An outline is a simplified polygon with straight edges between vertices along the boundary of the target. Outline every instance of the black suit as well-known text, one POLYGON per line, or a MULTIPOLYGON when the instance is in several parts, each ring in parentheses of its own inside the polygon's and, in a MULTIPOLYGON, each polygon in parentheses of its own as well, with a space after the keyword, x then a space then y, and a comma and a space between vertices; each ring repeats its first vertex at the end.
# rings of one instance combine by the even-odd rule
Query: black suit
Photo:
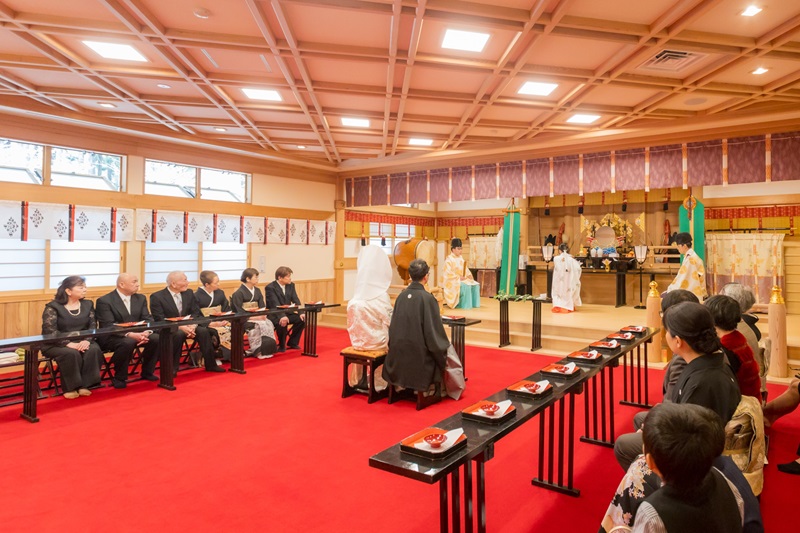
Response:
MULTIPOLYGON (((150 323, 154 320, 148 309, 146 296, 139 294, 130 295, 130 313, 127 309, 117 290, 113 291, 99 298, 96 303, 96 318, 101 328, 112 326, 116 323, 145 321, 150 323)), ((128 376, 128 367, 130 359, 138 344, 136 340, 125 336, 125 332, 118 335, 100 337, 99 342, 104 351, 114 351, 111 362, 114 366, 114 378, 124 382, 128 376)), ((143 346, 142 355, 142 377, 153 376, 157 358, 158 334, 151 334, 143 346)))
MULTIPOLYGON (((150 304, 153 316, 158 321, 162 321, 168 318, 190 315, 195 318, 201 318, 202 314, 198 302, 191 290, 187 290, 180 293, 182 306, 178 309, 171 293, 167 287, 150 295, 150 304)), ((216 370, 216 358, 209 329, 202 325, 196 325, 195 336, 203 356, 205 368, 209 370, 216 370)), ((179 363, 183 345, 187 337, 186 333, 179 328, 174 332, 173 347, 174 369, 177 370, 179 363)))
MULTIPOLYGON (((285 348, 287 333, 291 331, 288 341, 289 346, 299 346, 300 337, 305 326, 305 323, 296 311, 287 311, 270 315, 270 319, 274 325, 278 336, 279 348, 285 348), (285 327, 280 325, 280 319, 285 316, 288 318, 289 322, 285 327)), ((265 290, 267 307, 271 310, 277 309, 281 305, 301 304, 296 292, 294 282, 283 287, 284 291, 279 282, 276 280, 266 286, 265 290)))

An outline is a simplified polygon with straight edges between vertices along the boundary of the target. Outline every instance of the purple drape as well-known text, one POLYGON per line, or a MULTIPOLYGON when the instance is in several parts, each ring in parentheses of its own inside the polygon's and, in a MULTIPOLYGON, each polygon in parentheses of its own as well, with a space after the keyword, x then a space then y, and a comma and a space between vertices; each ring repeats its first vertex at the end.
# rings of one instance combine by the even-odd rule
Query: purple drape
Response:
POLYGON ((497 164, 483 164, 475 166, 475 199, 497 198, 497 164))
POLYGON ((430 170, 430 202, 447 202, 449 199, 449 186, 448 182, 449 174, 449 169, 446 168, 442 169, 430 170))
POLYGON ((388 176, 384 174, 382 175, 372 176, 371 180, 372 186, 371 202, 370 205, 377 206, 387 205, 388 196, 388 176))
POLYGON ((737 138, 728 140, 728 156, 727 160, 728 172, 728 183, 733 184, 757 182, 765 182, 766 170, 766 161, 765 154, 766 146, 764 135, 737 138))
POLYGON ((611 167, 610 152, 601 152, 584 155, 583 159, 583 190, 584 194, 610 190, 611 182, 611 167))
POLYGON ((353 203, 354 207, 369 206, 369 177, 361 177, 359 178, 354 178, 354 196, 353 203))
POLYGON ((579 189, 579 157, 576 155, 562 156, 553 158, 554 164, 554 194, 576 194, 579 189))
POLYGON ((392 205, 405 204, 410 203, 408 199, 407 189, 408 182, 407 177, 407 173, 404 172, 400 173, 395 173, 390 175, 390 202, 392 205))
POLYGON ((414 204, 424 204, 428 203, 428 186, 427 171, 415 171, 409 173, 409 203, 414 204))
POLYGON ((353 179, 351 178, 345 180, 344 185, 345 183, 345 189, 346 207, 353 207, 353 190, 352 192, 353 179))
POLYGON ((661 188, 682 187, 682 149, 680 144, 654 147, 650 149, 650 189, 661 188))
POLYGON ((687 157, 688 185, 691 187, 697 186, 722 185, 722 144, 721 140, 687 143, 687 157))
POLYGON ((549 196, 550 192, 550 163, 548 158, 541 158, 543 159, 526 160, 526 171, 527 193, 528 197, 535 196, 549 196))
POLYGON ((619 191, 642 190, 645 188, 645 153, 644 149, 633 149, 631 150, 621 150, 615 152, 615 190, 619 191))
POLYGON ((773 181, 780 181, 800 179, 800 132, 790 132, 792 133, 772 134, 772 141, 771 150, 772 178, 773 181))
POLYGON ((499 167, 500 185, 500 198, 522 197, 523 193, 522 182, 522 161, 509 162, 500 163, 499 167))
POLYGON ((466 201, 472 199, 472 167, 468 166, 469 167, 458 167, 452 168, 452 201, 466 201))

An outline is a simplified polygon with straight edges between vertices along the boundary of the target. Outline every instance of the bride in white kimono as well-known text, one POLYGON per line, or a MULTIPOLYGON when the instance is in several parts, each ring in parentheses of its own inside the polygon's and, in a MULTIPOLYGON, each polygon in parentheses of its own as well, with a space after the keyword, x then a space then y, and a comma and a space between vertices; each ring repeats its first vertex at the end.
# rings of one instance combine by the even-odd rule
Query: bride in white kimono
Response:
MULTIPOLYGON (((357 271, 354 295, 347 304, 347 327, 352 347, 358 350, 374 351, 387 349, 389 325, 393 308, 387 292, 392 279, 392 268, 387 254, 378 246, 371 245, 362 247, 357 260, 357 271)), ((350 365, 349 379, 351 386, 358 386, 364 379, 362 365, 350 365)), ((386 383, 382 378, 382 368, 378 368, 375 378, 375 388, 380 391, 386 387, 386 383)))
POLYGON ((554 268, 551 293, 553 306, 552 311, 558 313, 566 313, 574 311, 576 306, 582 305, 580 295, 581 283, 580 279, 581 275, 581 264, 568 253, 569 247, 567 243, 563 243, 558 247, 561 253, 554 260, 554 268))

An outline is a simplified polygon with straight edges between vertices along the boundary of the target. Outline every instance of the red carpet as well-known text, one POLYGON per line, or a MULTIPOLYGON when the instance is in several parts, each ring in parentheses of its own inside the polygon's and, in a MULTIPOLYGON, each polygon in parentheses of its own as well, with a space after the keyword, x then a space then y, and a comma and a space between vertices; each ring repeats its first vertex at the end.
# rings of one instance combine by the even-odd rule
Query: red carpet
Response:
MULTIPOLYGON (((553 359, 531 354, 467 347, 468 389, 460 402, 447 400, 417 413, 412 402, 367 404, 364 395, 341 399, 341 362, 338 351, 348 343, 346 331, 319 328, 319 359, 302 357, 296 351, 264 361, 246 360, 247 375, 211 375, 200 370, 179 373, 176 392, 158 390, 150 383, 136 382, 123 391, 103 388, 83 400, 48 399, 39 403, 41 423, 31 425, 19 418, 20 405, 0 409, 2 531, 72 532, 143 531, 343 531, 425 532, 438 530, 438 488, 370 468, 367 458, 407 436, 538 370, 553 359)), ((610 449, 576 442, 575 486, 582 491, 577 499, 530 486, 536 467, 535 445, 539 425, 533 420, 497 443, 494 459, 487 463, 487 519, 490 532, 595 531, 621 474, 610 449)), ((776 472, 775 464, 792 460, 800 437, 800 411, 780 421, 774 429, 762 503, 767 532, 788 531, 788 519, 781 516, 793 503, 800 478, 776 472)), ((628 431, 635 408, 617 406, 617 431, 628 431)), ((651 399, 660 398, 661 371, 651 371, 651 399)), ((577 402, 576 435, 582 430, 582 398, 577 402)), ((622 380, 617 378, 618 398, 622 396, 622 380)), ((769 387, 773 398, 783 388, 769 387)))

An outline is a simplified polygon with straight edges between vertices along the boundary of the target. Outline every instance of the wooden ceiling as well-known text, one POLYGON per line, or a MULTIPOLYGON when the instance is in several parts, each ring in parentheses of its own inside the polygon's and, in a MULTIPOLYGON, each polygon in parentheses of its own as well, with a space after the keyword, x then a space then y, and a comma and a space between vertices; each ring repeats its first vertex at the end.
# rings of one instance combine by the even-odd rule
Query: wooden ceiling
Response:
POLYGON ((478 2, 447 0, 0 0, 0 112, 125 130, 135 135, 167 137, 292 165, 354 175, 383 170, 428 168, 440 161, 475 162, 562 153, 590 147, 635 145, 654 140, 666 142, 800 128, 800 1, 771 1, 754 17, 740 16, 747 5, 760 0, 505 0, 478 2), (490 34, 482 52, 446 50, 440 45, 447 28, 490 34), (147 58, 146 62, 102 59, 83 40, 131 44, 147 58), (517 92, 527 80, 559 85, 549 96, 523 96, 517 92), (272 89, 282 96, 279 102, 250 100, 242 88, 272 89), (600 115, 593 125, 577 125, 566 122, 575 113, 600 115), (342 125, 343 116, 369 119, 368 129, 342 125), (410 138, 431 139, 430 147, 410 146, 410 138))

